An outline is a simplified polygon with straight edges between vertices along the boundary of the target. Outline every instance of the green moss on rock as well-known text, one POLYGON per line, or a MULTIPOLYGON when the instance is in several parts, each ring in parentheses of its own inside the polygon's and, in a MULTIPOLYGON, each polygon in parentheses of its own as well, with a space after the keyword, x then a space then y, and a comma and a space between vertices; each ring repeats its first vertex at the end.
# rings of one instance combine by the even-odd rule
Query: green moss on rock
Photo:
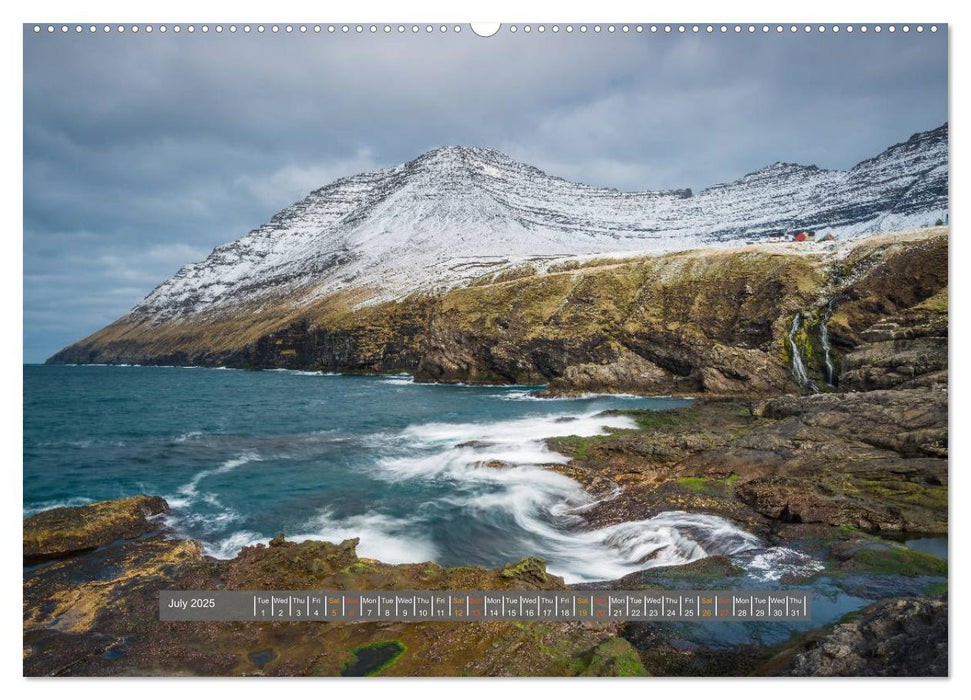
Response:
POLYGON ((895 547, 886 549, 861 549, 851 560, 872 573, 905 576, 909 577, 924 576, 947 576, 948 564, 946 560, 930 554, 902 547, 895 547))
POLYGON ((515 564, 503 568, 499 575, 504 579, 509 579, 527 581, 537 583, 543 583, 547 581, 546 562, 539 558, 533 557, 529 557, 521 560, 515 564))
POLYGON ((619 637, 614 637, 604 641, 592 650, 589 665, 580 675, 587 676, 643 677, 650 675, 643 665, 636 651, 627 640, 619 637))

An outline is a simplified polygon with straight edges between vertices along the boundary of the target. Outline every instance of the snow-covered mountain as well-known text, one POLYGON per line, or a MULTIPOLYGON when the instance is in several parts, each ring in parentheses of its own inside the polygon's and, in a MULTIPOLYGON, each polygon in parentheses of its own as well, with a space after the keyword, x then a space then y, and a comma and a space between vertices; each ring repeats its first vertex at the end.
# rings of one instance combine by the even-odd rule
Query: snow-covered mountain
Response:
POLYGON ((433 291, 453 287, 528 261, 539 266, 570 256, 633 254, 755 241, 805 228, 846 238, 932 225, 948 208, 948 125, 918 134, 845 172, 780 162, 705 191, 623 192, 568 182, 489 149, 453 146, 437 149, 399 166, 337 180, 277 214, 266 224, 231 243, 216 248, 203 262, 189 264, 153 291, 131 314, 160 321, 188 314, 231 308, 239 304, 259 306, 284 297, 294 307, 342 290, 357 289, 360 303, 398 297, 417 290, 433 291))

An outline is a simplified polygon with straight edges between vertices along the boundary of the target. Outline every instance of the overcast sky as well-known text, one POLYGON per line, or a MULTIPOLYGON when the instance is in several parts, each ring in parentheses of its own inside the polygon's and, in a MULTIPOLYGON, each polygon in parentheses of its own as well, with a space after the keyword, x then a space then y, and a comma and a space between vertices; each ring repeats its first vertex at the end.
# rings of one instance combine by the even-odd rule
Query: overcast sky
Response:
POLYGON ((937 127, 947 120, 946 33, 737 35, 506 33, 483 39, 466 30, 459 34, 248 34, 35 34, 25 27, 24 88, 24 361, 34 363, 118 318, 185 263, 204 259, 214 246, 240 237, 292 202, 336 178, 409 160, 432 148, 452 144, 491 146, 555 175, 590 184, 632 190, 690 187, 696 191, 780 160, 844 169, 917 132, 937 127))

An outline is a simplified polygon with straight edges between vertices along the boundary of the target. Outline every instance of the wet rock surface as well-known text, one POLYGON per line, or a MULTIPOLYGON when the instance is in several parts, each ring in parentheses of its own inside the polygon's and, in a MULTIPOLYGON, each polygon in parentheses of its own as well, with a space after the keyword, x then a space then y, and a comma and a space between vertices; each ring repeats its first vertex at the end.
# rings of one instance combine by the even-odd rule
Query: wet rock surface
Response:
POLYGON ((848 620, 836 625, 820 637, 810 640, 796 653, 780 675, 803 676, 948 676, 948 604, 945 597, 893 598, 874 604, 848 620))
POLYGON ((550 465, 602 496, 620 488, 620 493, 599 503, 584 514, 593 526, 646 518, 671 509, 711 513, 731 519, 756 532, 767 532, 781 523, 814 523, 886 531, 947 533, 946 393, 897 392, 854 395, 826 395, 778 400, 770 409, 738 401, 704 402, 662 413, 630 412, 642 428, 589 438, 550 439, 550 446, 575 458, 567 465, 550 465))
POLYGON ((140 495, 120 500, 93 503, 85 506, 57 508, 39 513, 25 520, 23 526, 23 556, 25 566, 94 549, 120 539, 133 539, 161 529, 162 525, 151 520, 152 516, 160 515, 168 510, 168 504, 159 497, 140 495))

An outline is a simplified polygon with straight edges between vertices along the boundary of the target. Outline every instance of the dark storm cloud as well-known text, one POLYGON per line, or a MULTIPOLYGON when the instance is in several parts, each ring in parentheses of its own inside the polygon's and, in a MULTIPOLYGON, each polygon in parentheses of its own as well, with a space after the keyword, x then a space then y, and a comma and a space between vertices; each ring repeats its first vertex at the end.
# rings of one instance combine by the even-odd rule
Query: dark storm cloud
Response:
POLYGON ((341 176, 402 162, 445 143, 492 146, 564 178, 623 189, 704 188, 780 160, 844 169, 917 131, 935 127, 947 120, 945 34, 763 35, 509 34, 483 39, 470 35, 240 34, 36 35, 25 28, 24 93, 24 238, 25 360, 35 362, 117 318, 184 263, 202 259, 213 246, 235 239, 308 191, 341 176))

